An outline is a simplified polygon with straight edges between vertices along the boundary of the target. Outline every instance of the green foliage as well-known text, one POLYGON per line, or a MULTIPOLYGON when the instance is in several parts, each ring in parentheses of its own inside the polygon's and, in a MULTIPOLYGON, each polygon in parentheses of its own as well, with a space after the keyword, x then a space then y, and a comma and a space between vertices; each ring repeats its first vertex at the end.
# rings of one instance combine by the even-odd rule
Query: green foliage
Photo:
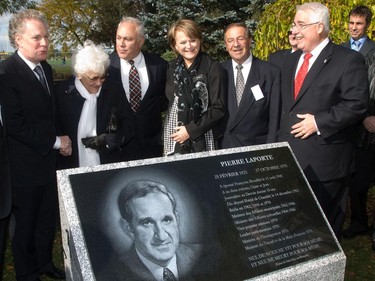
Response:
MULTIPOLYGON (((294 18, 296 5, 312 1, 306 0, 277 0, 274 4, 267 6, 259 21, 258 28, 254 34, 254 39, 255 43, 254 54, 263 59, 267 59, 268 55, 273 52, 282 49, 290 48, 287 33, 294 18)), ((350 10, 356 6, 365 5, 371 8, 375 15, 375 5, 373 1, 344 0, 326 0, 321 2, 329 8, 330 12, 330 22, 331 26, 330 31, 330 37, 332 41, 338 44, 349 40, 348 29, 349 14, 350 10)), ((368 30, 368 36, 371 38, 375 38, 375 24, 371 24, 368 30)))
POLYGON ((168 52, 170 49, 167 42, 166 35, 168 30, 172 23, 181 18, 187 18, 195 20, 201 26, 203 33, 203 49, 216 59, 221 60, 228 58, 223 41, 223 29, 229 24, 235 22, 244 22, 249 26, 251 30, 255 30, 257 20, 267 4, 274 2, 274 0, 263 1, 259 0, 237 0, 233 1, 221 0, 182 0, 178 1, 170 0, 148 0, 144 6, 145 10, 139 15, 145 23, 146 32, 148 36, 146 41, 145 48, 149 51, 161 54, 168 52))
POLYGON ((7 12, 14 13, 21 9, 22 8, 31 8, 35 6, 35 2, 34 1, 26 0, 1 0, 0 3, 0 15, 1 15, 7 12))

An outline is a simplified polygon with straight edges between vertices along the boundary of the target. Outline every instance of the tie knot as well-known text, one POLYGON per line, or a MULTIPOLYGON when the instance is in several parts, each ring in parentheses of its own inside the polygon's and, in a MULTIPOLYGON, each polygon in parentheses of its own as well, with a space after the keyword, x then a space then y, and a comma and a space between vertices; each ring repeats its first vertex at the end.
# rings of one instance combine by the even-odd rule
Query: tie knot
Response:
POLYGON ((359 47, 361 43, 360 41, 353 41, 352 44, 357 47, 359 47))
POLYGON ((239 63, 236 67, 237 70, 242 70, 243 66, 240 64, 239 63))
POLYGON ((36 68, 35 66, 34 70, 39 76, 43 75, 43 72, 40 65, 36 65, 36 68))
POLYGON ((312 54, 310 53, 306 53, 304 56, 304 60, 309 60, 312 56, 312 54))
POLYGON ((130 66, 134 66, 134 60, 130 60, 128 62, 132 65, 130 66))

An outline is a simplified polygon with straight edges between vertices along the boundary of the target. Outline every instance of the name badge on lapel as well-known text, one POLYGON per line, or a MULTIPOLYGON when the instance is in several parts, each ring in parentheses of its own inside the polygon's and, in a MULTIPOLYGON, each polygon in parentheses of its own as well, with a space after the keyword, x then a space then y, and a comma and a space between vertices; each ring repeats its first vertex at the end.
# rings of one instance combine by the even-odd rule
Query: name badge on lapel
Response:
POLYGON ((251 90, 256 101, 257 101, 264 98, 264 96, 261 89, 259 85, 257 85, 252 87, 251 86, 251 90))

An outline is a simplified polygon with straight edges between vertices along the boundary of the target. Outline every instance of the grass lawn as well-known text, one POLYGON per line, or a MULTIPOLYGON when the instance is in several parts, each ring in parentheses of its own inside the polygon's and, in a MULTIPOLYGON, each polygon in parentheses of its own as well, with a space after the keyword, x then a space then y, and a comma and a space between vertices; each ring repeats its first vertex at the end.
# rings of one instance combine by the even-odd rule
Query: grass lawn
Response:
POLYGON ((61 58, 60 60, 48 60, 48 62, 52 67, 54 70, 54 80, 58 81, 60 80, 64 80, 66 79, 72 74, 71 61, 70 59, 67 59, 65 64, 62 64, 61 58))

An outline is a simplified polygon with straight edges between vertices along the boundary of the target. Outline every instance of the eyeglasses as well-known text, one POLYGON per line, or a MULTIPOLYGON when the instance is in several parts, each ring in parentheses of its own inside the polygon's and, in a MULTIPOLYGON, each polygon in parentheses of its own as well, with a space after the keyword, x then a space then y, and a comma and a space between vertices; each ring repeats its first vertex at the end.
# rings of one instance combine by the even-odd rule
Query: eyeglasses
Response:
POLYGON ((227 43, 225 44, 232 45, 236 42, 234 41, 236 41, 241 44, 244 43, 245 40, 249 38, 247 37, 246 37, 240 36, 242 37, 234 38, 227 38, 225 42, 227 43))
POLYGON ((110 75, 106 74, 102 76, 98 76, 90 77, 88 75, 84 74, 82 75, 86 76, 89 80, 90 82, 95 83, 99 81, 103 82, 104 81, 108 78, 108 76, 110 75))
POLYGON ((293 30, 294 29, 298 31, 304 30, 308 27, 316 24, 320 24, 320 22, 313 22, 315 23, 302 24, 298 24, 298 25, 294 23, 293 22, 290 28, 290 30, 293 30))

